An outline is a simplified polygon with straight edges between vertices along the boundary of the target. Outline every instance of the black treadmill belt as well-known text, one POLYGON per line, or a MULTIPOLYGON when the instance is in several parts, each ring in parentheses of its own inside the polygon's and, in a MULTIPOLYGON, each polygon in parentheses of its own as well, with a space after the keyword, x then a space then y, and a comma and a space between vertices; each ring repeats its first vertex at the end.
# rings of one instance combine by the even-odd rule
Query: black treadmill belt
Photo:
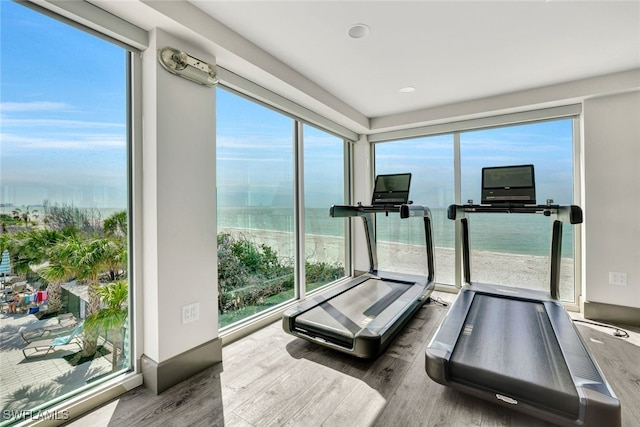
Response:
POLYGON ((414 284, 409 282, 400 282, 377 279, 368 279, 355 287, 320 304, 295 318, 295 327, 317 336, 345 346, 351 345, 356 334, 380 316, 391 318, 397 313, 384 313, 386 309, 406 292, 414 284))
POLYGON ((476 294, 450 359, 450 373, 452 381, 480 386, 497 394, 498 399, 507 400, 523 400, 530 404, 574 417, 578 417, 579 405, 579 398, 547 314, 543 303, 476 294))
POLYGON ((407 283, 390 282, 385 280, 385 285, 390 287, 389 291, 385 293, 382 297, 362 313, 369 318, 373 318, 377 317, 381 313, 395 301, 403 294, 409 289, 407 283))
POLYGON ((320 307, 324 310, 340 324, 341 324, 348 333, 344 335, 352 337, 355 336, 356 333, 362 329, 362 327, 352 320, 329 302, 324 302, 320 307))

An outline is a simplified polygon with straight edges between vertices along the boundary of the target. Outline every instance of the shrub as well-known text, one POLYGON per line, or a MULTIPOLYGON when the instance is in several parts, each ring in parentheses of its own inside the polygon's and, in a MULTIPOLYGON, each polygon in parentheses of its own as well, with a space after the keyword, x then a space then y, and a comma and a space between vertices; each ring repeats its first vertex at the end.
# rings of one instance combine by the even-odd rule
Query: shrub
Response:
POLYGON ((93 236, 101 236, 103 231, 101 215, 99 211, 93 208, 85 209, 78 208, 72 205, 63 204, 60 206, 57 204, 51 204, 48 200, 44 200, 44 211, 45 215, 44 222, 49 228, 56 230, 75 229, 86 235, 93 236))
MULTIPOLYGON (((271 297, 285 292, 292 291, 294 286, 294 270, 293 263, 289 260, 281 260, 276 251, 268 245, 255 243, 243 236, 235 237, 228 233, 221 233, 217 236, 218 268, 219 313, 225 313, 246 307, 266 304, 266 300, 271 297)), ((305 262, 306 282, 316 287, 322 284, 338 279, 344 275, 344 268, 339 265, 332 265, 322 262, 317 263, 305 262)))
POLYGON ((306 282, 314 288, 313 284, 320 285, 334 281, 344 276, 344 267, 338 264, 329 264, 325 262, 317 262, 313 263, 306 260, 305 264, 306 282))
POLYGON ((222 233, 217 236, 218 252, 218 273, 219 309, 221 313, 263 303, 264 299, 272 295, 277 294, 293 287, 293 267, 281 263, 273 249, 266 245, 257 245, 242 236, 237 238, 227 233, 222 233))

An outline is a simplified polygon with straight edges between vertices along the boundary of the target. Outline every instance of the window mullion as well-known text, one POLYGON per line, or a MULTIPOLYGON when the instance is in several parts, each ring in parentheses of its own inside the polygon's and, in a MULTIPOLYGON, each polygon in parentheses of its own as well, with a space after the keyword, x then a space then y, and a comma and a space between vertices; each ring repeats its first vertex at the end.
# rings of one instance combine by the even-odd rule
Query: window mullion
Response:
POLYGON ((304 199, 304 149, 303 124, 299 121, 293 120, 294 181, 294 228, 295 250, 294 273, 294 294, 296 299, 303 299, 305 296, 305 247, 304 243, 305 231, 305 221, 304 214, 305 210, 304 199))
MULTIPOLYGON (((453 139, 454 179, 454 199, 456 204, 461 204, 461 164, 460 141, 460 132, 453 132, 453 139)), ((455 287, 460 288, 462 285, 462 248, 460 236, 462 231, 459 221, 456 221, 454 230, 455 236, 454 242, 455 264, 455 268, 454 272, 455 278, 455 287)))

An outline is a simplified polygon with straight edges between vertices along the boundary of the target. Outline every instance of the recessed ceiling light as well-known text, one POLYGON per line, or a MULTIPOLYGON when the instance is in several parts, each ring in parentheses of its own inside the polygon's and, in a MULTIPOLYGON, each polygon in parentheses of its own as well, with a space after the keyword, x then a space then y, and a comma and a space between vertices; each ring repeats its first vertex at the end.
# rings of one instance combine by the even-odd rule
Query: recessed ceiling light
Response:
POLYGON ((411 93, 416 91, 415 87, 409 86, 408 86, 400 89, 399 90, 400 93, 411 93))
POLYGON ((348 33, 349 37, 356 39, 362 38, 367 36, 369 34, 370 30, 370 29, 367 25, 363 24, 354 24, 349 28, 348 33))

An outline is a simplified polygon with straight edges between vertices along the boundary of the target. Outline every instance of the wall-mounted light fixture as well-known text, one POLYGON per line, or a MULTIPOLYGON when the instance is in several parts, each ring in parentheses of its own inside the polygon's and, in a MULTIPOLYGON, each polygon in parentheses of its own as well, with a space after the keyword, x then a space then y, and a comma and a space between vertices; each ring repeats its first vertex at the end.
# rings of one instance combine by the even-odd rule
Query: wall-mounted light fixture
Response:
POLYGON ((184 78, 211 88, 216 85, 219 80, 215 69, 215 65, 210 64, 193 57, 182 51, 169 47, 164 47, 158 51, 158 59, 161 65, 168 71, 184 78))

